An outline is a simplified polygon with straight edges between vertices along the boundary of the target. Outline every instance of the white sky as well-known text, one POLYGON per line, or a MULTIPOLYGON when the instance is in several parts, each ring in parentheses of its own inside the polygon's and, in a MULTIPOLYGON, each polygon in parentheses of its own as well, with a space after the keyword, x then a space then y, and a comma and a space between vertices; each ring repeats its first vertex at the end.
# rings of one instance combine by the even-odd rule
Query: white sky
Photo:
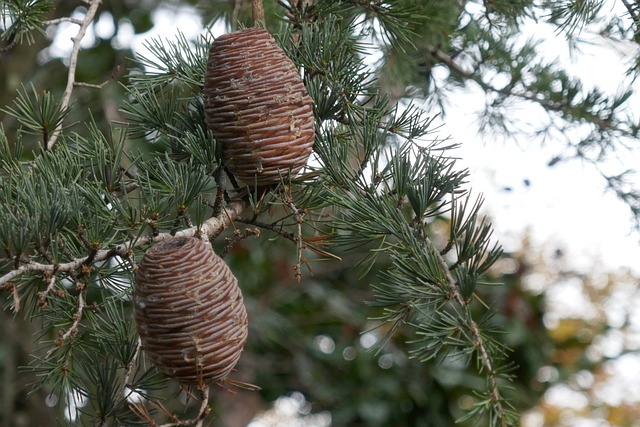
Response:
MULTIPOLYGON (((485 207, 493 222, 497 237, 507 245, 513 241, 511 237, 528 230, 537 245, 563 249, 578 268, 589 268, 602 261, 602 267, 628 267, 640 273, 640 234, 634 231, 629 209, 610 192, 605 192, 605 182, 592 165, 584 164, 577 160, 561 162, 550 168, 546 166, 550 159, 562 152, 563 143, 550 141, 544 145, 520 135, 506 141, 502 136, 479 135, 477 129, 477 113, 483 109, 484 99, 480 90, 451 95, 452 106, 447 113, 441 136, 451 135, 453 141, 461 142, 461 163, 470 168, 472 188, 485 194, 485 207), (528 188, 524 183, 525 179, 531 181, 528 188), (510 187, 513 191, 505 192, 504 187, 510 187)), ((582 54, 570 54, 562 35, 557 35, 549 25, 531 23, 523 32, 524 37, 534 36, 545 40, 541 50, 551 59, 557 59, 571 74, 580 76, 586 87, 596 86, 608 93, 615 94, 628 79, 625 75, 625 68, 632 55, 629 45, 605 46, 593 39, 595 44, 585 48, 582 54)), ((626 169, 640 169, 640 150, 637 146, 635 151, 621 153, 621 162, 611 161, 607 166, 609 170, 621 172, 626 169)), ((540 110, 524 103, 521 108, 513 112, 513 117, 522 117, 522 123, 535 122, 535 114, 540 110)), ((640 110, 640 98, 635 94, 629 102, 640 110)), ((635 189, 640 189, 640 172, 633 176, 635 189)))

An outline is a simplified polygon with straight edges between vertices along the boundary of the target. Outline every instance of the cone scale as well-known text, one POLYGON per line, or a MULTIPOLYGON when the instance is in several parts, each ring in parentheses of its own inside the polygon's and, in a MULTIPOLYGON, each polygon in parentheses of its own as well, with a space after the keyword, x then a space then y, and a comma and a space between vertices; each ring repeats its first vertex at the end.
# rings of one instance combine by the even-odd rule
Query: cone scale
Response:
POLYGON ((225 168, 250 187, 269 186, 280 182, 283 177, 297 174, 306 163, 313 147, 315 130, 312 101, 295 66, 265 29, 253 28, 223 35, 217 38, 211 46, 204 88, 206 122, 216 139, 221 143, 225 168))
POLYGON ((146 252, 135 273, 134 307, 136 324, 142 343, 142 348, 154 364, 166 375, 185 385, 195 385, 224 382, 238 361, 247 338, 248 322, 242 295, 235 278, 226 264, 213 251, 210 245, 194 238, 175 237, 154 245, 146 252))

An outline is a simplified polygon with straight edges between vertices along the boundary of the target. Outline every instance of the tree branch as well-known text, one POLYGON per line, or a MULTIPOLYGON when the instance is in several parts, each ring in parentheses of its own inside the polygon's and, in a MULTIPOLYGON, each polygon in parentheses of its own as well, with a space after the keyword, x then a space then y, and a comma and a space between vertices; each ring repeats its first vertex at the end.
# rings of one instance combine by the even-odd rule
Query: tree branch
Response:
POLYGON ((173 422, 159 426, 160 427, 169 427, 188 426, 192 425, 196 427, 202 427, 206 416, 210 411, 208 404, 209 398, 209 390, 210 390, 208 386, 202 385, 199 389, 201 397, 201 404, 196 418, 187 420, 179 420, 177 419, 173 422))
POLYGON ((18 39, 15 37, 12 38, 12 39, 7 45, 0 47, 0 53, 8 51, 14 47, 17 43, 18 39))
POLYGON ((136 345, 136 349, 133 356, 127 366, 124 378, 123 379, 123 393, 128 386, 134 370, 142 345, 141 339, 138 337, 137 343, 136 345))
POLYGON ((75 24, 81 26, 83 25, 83 20, 75 18, 67 17, 62 17, 60 18, 48 20, 43 23, 45 25, 55 25, 63 22, 67 22, 75 24))
MULTIPOLYGON (((172 237, 171 233, 161 233, 155 236, 146 236, 130 240, 107 249, 100 250, 88 256, 74 259, 66 263, 54 264, 44 264, 32 261, 23 262, 19 266, 0 277, 0 287, 27 273, 34 272, 47 272, 51 273, 60 272, 69 272, 74 271, 86 263, 89 258, 93 255, 92 262, 98 262, 103 261, 113 256, 118 255, 124 257, 128 257, 132 249, 145 245, 149 243, 162 241, 172 237)), ((228 226, 232 221, 240 215, 249 204, 245 199, 233 199, 221 212, 218 216, 210 218, 203 223, 200 227, 194 226, 175 233, 175 236, 185 236, 189 237, 201 235, 212 236, 228 226)))
MULTIPOLYGON (((84 18, 81 22, 80 28, 77 34, 73 39, 73 46, 70 58, 68 73, 67 82, 60 107, 60 111, 64 111, 69 106, 71 97, 75 83, 75 77, 81 41, 84 37, 89 26, 95 17, 98 8, 102 1, 103 0, 90 0, 88 3, 89 6, 86 14, 84 18)), ((51 150, 62 131, 62 120, 53 132, 46 144, 46 150, 51 150)))
MULTIPOLYGON (((536 96, 536 94, 528 92, 517 92, 504 88, 499 88, 487 83, 479 76, 472 72, 465 70, 448 55, 440 49, 433 48, 431 51, 435 58, 439 60, 444 64, 452 71, 476 83, 486 92, 493 92, 522 99, 533 102, 538 104, 547 110, 567 114, 571 114, 570 107, 567 103, 554 102, 550 100, 536 96)), ((626 135, 633 137, 634 135, 616 126, 611 122, 594 115, 590 115, 589 120, 597 126, 601 131, 614 130, 626 135)))
POLYGON ((304 245, 302 235, 302 226, 304 219, 305 212, 297 208, 293 201, 291 195, 282 193, 281 197, 286 206, 293 212, 296 223, 296 232, 294 236, 294 240, 297 248, 297 261, 294 265, 295 278, 299 283, 302 277, 301 266, 303 262, 304 262, 310 270, 309 264, 304 257, 304 245))
POLYGON ((252 229, 248 228, 243 231, 235 230, 234 237, 230 237, 226 238, 227 243, 223 249, 219 254, 220 258, 224 258, 233 248, 237 244, 241 241, 251 236, 260 237, 260 230, 257 228, 252 229))
MULTIPOLYGON (((490 387, 490 394, 492 399, 496 406, 498 419, 498 425, 502 425, 506 416, 506 412, 502 402, 502 399, 498 385, 495 367, 478 326, 474 320, 470 319, 469 327, 475 345, 483 365, 486 369, 490 387)), ((463 308, 467 308, 469 304, 465 301, 446 261, 434 244, 426 235, 424 239, 432 247, 432 252, 446 277, 447 283, 454 300, 463 308)))
POLYGON ((263 4, 263 0, 252 0, 252 9, 254 24, 255 27, 261 25, 265 26, 266 24, 265 17, 265 13, 263 4))
POLYGON ((65 332, 60 334, 59 338, 55 342, 55 346, 48 351, 44 357, 45 360, 49 358, 54 351, 58 348, 70 337, 75 336, 78 332, 78 327, 83 316, 84 310, 86 306, 86 287, 78 282, 76 282, 76 287, 80 288, 78 296, 78 301, 76 311, 72 317, 72 324, 65 332))

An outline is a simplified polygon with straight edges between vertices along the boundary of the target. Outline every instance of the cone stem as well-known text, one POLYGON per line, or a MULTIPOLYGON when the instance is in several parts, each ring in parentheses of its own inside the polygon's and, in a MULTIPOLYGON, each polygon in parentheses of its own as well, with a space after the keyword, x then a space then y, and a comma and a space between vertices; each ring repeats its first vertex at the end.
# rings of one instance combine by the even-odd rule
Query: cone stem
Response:
POLYGON ((252 9, 254 24, 255 27, 262 26, 266 26, 265 15, 263 3, 263 0, 252 0, 252 9))

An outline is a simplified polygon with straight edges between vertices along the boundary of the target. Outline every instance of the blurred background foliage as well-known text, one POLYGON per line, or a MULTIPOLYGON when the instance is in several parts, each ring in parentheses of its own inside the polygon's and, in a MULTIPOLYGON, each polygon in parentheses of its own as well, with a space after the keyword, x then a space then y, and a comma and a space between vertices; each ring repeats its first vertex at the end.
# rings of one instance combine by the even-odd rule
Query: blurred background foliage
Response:
MULTIPOLYGON (((302 392, 313 413, 329 411, 333 426, 450 426, 472 402, 466 391, 483 381, 452 361, 422 363, 406 356, 405 341, 414 335, 400 329, 386 345, 376 347, 384 334, 375 321, 381 309, 367 306, 378 272, 389 268, 389 260, 382 257, 363 278, 353 268, 364 256, 337 252, 343 263, 312 263, 313 272, 304 271, 300 284, 294 279, 295 246, 283 239, 249 238, 237 244, 225 258, 241 284, 250 317, 250 338, 238 368, 237 378, 263 387, 260 393, 239 390, 233 395, 222 389, 214 391, 215 426, 244 426, 279 397, 302 392)), ((518 251, 506 254, 489 272, 490 279, 506 286, 483 288, 483 299, 498 309, 494 321, 504 332, 502 339, 512 350, 510 357, 517 365, 512 402, 523 416, 523 425, 567 426, 578 420, 599 417, 613 426, 638 426, 640 402, 611 396, 616 367, 611 362, 637 353, 640 348, 637 313, 638 279, 632 272, 575 271, 562 254, 562 248, 551 247, 539 253, 530 250, 524 234, 518 251), (588 309, 570 310, 571 295, 584 301, 588 309), (563 406, 550 392, 572 397, 574 404, 563 406)), ((563 158, 581 157, 597 163, 600 153, 614 152, 616 143, 604 138, 616 133, 635 138, 640 130, 629 121, 616 121, 615 107, 594 114, 606 101, 596 100, 572 103, 569 95, 577 86, 558 69, 528 67, 536 51, 503 43, 517 34, 519 22, 546 11, 533 1, 405 1, 390 2, 399 7, 416 8, 429 19, 429 25, 413 25, 410 13, 405 21, 386 24, 411 26, 416 35, 411 40, 383 46, 379 71, 380 85, 395 99, 423 97, 446 113, 446 92, 452 86, 479 85, 487 90, 489 123, 506 129, 502 108, 510 97, 529 98, 568 123, 593 124, 593 138, 563 145, 563 158), (437 86, 432 77, 434 66, 447 68, 449 75, 445 86, 437 86), (485 78, 493 74, 508 74, 512 80, 497 88, 485 78), (460 59, 463 69, 451 62, 460 59)), ((191 14, 202 26, 224 21, 228 28, 251 25, 250 1, 104 0, 80 55, 76 81, 106 85, 99 90, 77 86, 67 123, 77 127, 93 119, 104 133, 112 133, 111 123, 123 121, 122 106, 126 96, 127 70, 138 67, 131 40, 161 33, 159 12, 176 17, 181 13, 191 14)), ((0 311, 0 379, 2 384, 0 418, 4 426, 60 425, 46 389, 29 396, 29 384, 38 380, 33 373, 20 371, 31 362, 38 327, 5 310, 0 311)), ((47 90, 59 99, 67 81, 66 53, 58 51, 68 35, 62 24, 45 27, 44 33, 35 35, 32 43, 21 42, 0 53, 0 106, 12 106, 21 85, 34 85, 38 93, 47 90)), ((623 16, 603 27, 613 36, 636 42, 633 16, 623 16)), ((599 3, 561 1, 545 5, 558 12, 550 17, 560 25, 582 25, 570 20, 573 6, 599 3)), ((47 18, 83 15, 82 2, 53 0, 47 18)), ((267 25, 276 28, 284 10, 277 1, 266 1, 267 25)), ((19 122, 1 110, 0 119, 7 135, 15 135, 19 122)), ((625 187, 618 192, 626 195, 632 213, 637 219, 637 194, 625 187)), ((40 143, 35 136, 23 135, 27 154, 40 143)), ((433 235, 443 235, 447 219, 432 224, 433 235)), ((170 386, 163 393, 170 400, 178 391, 170 386)), ((385 5, 381 3, 353 1, 357 4, 385 5)), ((221 251, 229 231, 219 241, 221 251)))

